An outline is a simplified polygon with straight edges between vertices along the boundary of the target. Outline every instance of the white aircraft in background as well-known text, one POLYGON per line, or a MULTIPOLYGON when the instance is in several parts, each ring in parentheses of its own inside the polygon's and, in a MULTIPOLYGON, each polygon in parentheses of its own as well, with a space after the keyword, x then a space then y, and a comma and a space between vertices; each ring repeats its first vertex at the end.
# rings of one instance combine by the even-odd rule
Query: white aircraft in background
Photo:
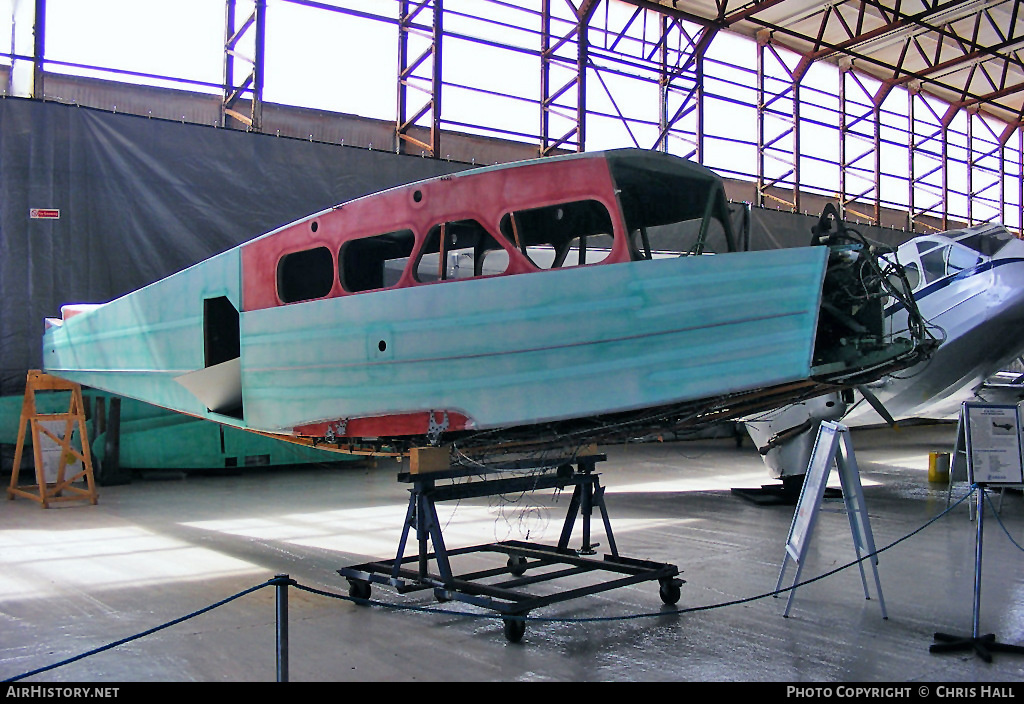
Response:
MULTIPOLYGON (((897 261, 904 266, 909 287, 920 315, 941 344, 927 361, 858 388, 860 399, 850 392, 839 392, 786 406, 745 420, 746 430, 763 456, 773 478, 782 480, 783 487, 762 487, 768 494, 781 493, 787 498, 799 492, 820 421, 835 420, 852 427, 913 419, 955 419, 964 401, 1015 402, 1024 397, 1024 374, 1005 370, 1024 353, 1024 242, 999 224, 988 224, 913 238, 882 258, 897 261)), ((907 305, 891 298, 885 309, 886 325, 896 334, 908 327, 907 305)), ((744 493, 759 490, 735 490, 744 493)))

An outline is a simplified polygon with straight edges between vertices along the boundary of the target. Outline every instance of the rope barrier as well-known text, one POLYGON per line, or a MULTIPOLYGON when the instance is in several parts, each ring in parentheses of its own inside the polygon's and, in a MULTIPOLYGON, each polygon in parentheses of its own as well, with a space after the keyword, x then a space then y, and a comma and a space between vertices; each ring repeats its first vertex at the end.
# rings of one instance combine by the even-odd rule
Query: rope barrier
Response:
MULTIPOLYGON (((977 485, 972 485, 968 493, 917 529, 885 546, 848 563, 791 586, 753 596, 708 605, 683 608, 664 608, 658 612, 596 617, 550 617, 456 611, 444 608, 389 603, 335 593, 300 584, 285 575, 280 575, 186 615, 134 635, 113 642, 50 665, 35 669, 3 680, 5 683, 18 681, 89 657, 150 635, 216 609, 242 597, 269 586, 282 587, 292 586, 306 592, 326 597, 350 601, 362 605, 370 605, 393 609, 469 617, 540 622, 585 623, 623 621, 707 611, 748 603, 788 592, 798 588, 827 578, 895 547, 928 528, 974 494, 977 489, 977 485)), ((1019 549, 1023 548, 1010 537, 1011 542, 1019 549)), ((278 678, 282 678, 279 666, 278 678)), ((288 649, 285 644, 285 658, 288 649)), ((283 678, 287 679, 286 671, 283 678)))
POLYGON ((147 636, 215 609, 248 594, 268 586, 279 583, 276 578, 250 588, 189 614, 142 632, 85 652, 54 664, 36 669, 3 681, 6 682, 14 682, 30 676, 51 670, 111 649, 147 636))
POLYGON ((992 500, 989 494, 985 493, 985 499, 991 508, 993 514, 1004 533, 1011 543, 1019 550, 1024 551, 1024 549, 1012 536, 1009 531, 1003 523, 996 507, 992 504, 992 500))

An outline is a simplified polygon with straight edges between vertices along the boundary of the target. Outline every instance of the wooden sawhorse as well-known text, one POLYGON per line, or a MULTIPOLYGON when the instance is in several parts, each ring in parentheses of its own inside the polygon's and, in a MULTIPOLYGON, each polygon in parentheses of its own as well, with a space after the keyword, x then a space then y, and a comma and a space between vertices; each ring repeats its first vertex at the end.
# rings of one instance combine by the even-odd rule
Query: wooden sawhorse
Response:
POLYGON ((85 421, 85 410, 80 385, 44 373, 38 370, 29 370, 19 427, 10 485, 6 492, 9 501, 18 496, 38 501, 44 509, 54 502, 89 500, 93 506, 98 500, 85 421), (71 393, 68 411, 61 413, 42 413, 37 409, 36 392, 66 391, 71 393), (48 483, 45 474, 42 451, 41 434, 55 442, 61 449, 55 482, 48 483), (30 430, 32 440, 36 484, 18 486, 19 474, 26 434, 30 430), (42 424, 46 421, 65 421, 63 437, 59 437, 42 424), (76 423, 81 446, 80 451, 72 446, 72 437, 76 423), (81 460, 83 470, 69 474, 67 468, 77 460, 81 460), (72 484, 84 478, 85 488, 72 484))

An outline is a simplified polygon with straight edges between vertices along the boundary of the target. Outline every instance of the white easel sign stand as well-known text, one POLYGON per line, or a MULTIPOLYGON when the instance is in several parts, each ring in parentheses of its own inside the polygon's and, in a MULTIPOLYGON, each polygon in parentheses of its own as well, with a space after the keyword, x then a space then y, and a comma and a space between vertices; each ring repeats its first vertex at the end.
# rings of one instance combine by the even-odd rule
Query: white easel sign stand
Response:
POLYGON ((777 593, 781 587, 788 560, 793 559, 797 568, 784 615, 788 617, 802 569, 807 548, 816 520, 827 482, 833 466, 838 469, 845 504, 851 528, 866 600, 871 598, 863 565, 865 554, 871 564, 883 619, 888 619, 877 568, 878 562, 849 431, 846 426, 830 421, 822 421, 816 438, 787 541, 785 554, 776 589, 777 593))
POLYGON ((958 636, 935 632, 935 643, 929 648, 932 653, 972 650, 986 662, 992 662, 992 652, 1024 653, 1024 647, 998 643, 994 634, 980 635, 980 597, 985 493, 987 486, 1024 485, 1024 462, 1022 458, 1022 435, 1021 406, 965 402, 962 406, 958 432, 958 444, 962 442, 965 446, 968 480, 977 490, 977 516, 972 636, 958 636))

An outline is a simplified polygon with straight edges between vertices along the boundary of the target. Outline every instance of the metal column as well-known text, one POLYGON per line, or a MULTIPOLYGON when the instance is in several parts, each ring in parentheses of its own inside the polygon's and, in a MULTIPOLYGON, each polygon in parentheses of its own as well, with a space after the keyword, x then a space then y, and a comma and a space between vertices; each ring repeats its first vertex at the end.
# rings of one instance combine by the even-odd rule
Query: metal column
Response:
POLYGON ((32 97, 40 100, 44 99, 44 62, 45 52, 46 0, 35 0, 35 9, 34 32, 32 97))
POLYGON ((230 127, 229 117, 246 126, 249 131, 259 132, 262 128, 262 110, 265 50, 266 12, 266 0, 252 0, 253 9, 249 16, 239 24, 237 20, 237 0, 225 0, 224 82, 221 116, 221 126, 230 127), (247 76, 239 82, 236 78, 236 60, 251 67, 247 76), (250 108, 248 114, 239 110, 239 104, 245 95, 249 98, 250 108), (240 47, 244 43, 251 54, 243 53, 240 47))
POLYGON ((601 0, 584 0, 578 8, 567 0, 563 0, 570 14, 568 31, 564 34, 553 34, 553 21, 565 23, 565 19, 552 15, 551 0, 542 0, 541 19, 541 50, 540 153, 543 157, 564 149, 582 152, 585 148, 586 118, 586 78, 588 58, 588 33, 590 19, 601 0), (554 116, 555 122, 568 120, 569 128, 559 136, 552 135, 554 116), (552 85, 553 71, 561 73, 566 68, 570 73, 568 80, 560 84, 552 85), (574 89, 574 101, 567 105, 557 102, 564 96, 573 96, 574 89), (576 50, 574 56, 562 50, 574 45, 576 50))
POLYGON ((765 206, 769 200, 776 201, 796 212, 800 210, 800 83, 811 62, 805 57, 799 57, 795 66, 791 68, 792 59, 785 57, 772 45, 770 32, 763 31, 757 35, 757 149, 756 200, 758 206, 765 206), (774 193, 788 189, 791 200, 774 193), (778 83, 783 83, 778 91, 771 88, 778 83))
POLYGON ((928 216, 940 221, 945 213, 943 160, 945 149, 946 132, 941 116, 937 113, 928 97, 920 92, 919 85, 911 83, 908 87, 909 142, 908 149, 908 229, 915 232, 924 229, 922 218, 928 216), (922 203, 923 194, 932 194, 927 203, 922 203))
POLYGON ((687 33, 679 19, 661 16, 661 55, 659 123, 659 133, 654 148, 669 152, 669 137, 676 137, 693 145, 679 155, 702 163, 704 155, 704 125, 703 121, 704 103, 704 56, 718 30, 715 25, 703 26, 695 40, 687 33), (670 48, 670 42, 674 37, 677 41, 677 49, 670 48), (673 95, 677 98, 679 105, 673 109, 673 95), (680 127, 685 122, 689 127, 680 127))
POLYGON ((397 153, 415 153, 410 149, 421 151, 424 156, 440 157, 442 74, 443 13, 443 0, 401 0, 399 10, 397 105, 396 138, 395 149, 397 153), (409 108, 410 88, 426 95, 426 100, 415 112, 409 108), (424 126, 420 120, 429 115, 428 125, 424 126))
POLYGON ((881 107, 891 88, 883 84, 876 92, 872 92, 847 61, 840 66, 840 83, 839 87, 840 111, 839 145, 840 215, 844 218, 853 215, 864 219, 875 225, 881 224, 881 144, 880 131, 881 107), (861 101, 851 99, 851 86, 861 101), (868 125, 868 130, 855 128, 864 124, 868 125), (853 105, 861 109, 856 113, 851 112, 853 105), (859 143, 869 145, 858 149, 854 146, 859 143))

